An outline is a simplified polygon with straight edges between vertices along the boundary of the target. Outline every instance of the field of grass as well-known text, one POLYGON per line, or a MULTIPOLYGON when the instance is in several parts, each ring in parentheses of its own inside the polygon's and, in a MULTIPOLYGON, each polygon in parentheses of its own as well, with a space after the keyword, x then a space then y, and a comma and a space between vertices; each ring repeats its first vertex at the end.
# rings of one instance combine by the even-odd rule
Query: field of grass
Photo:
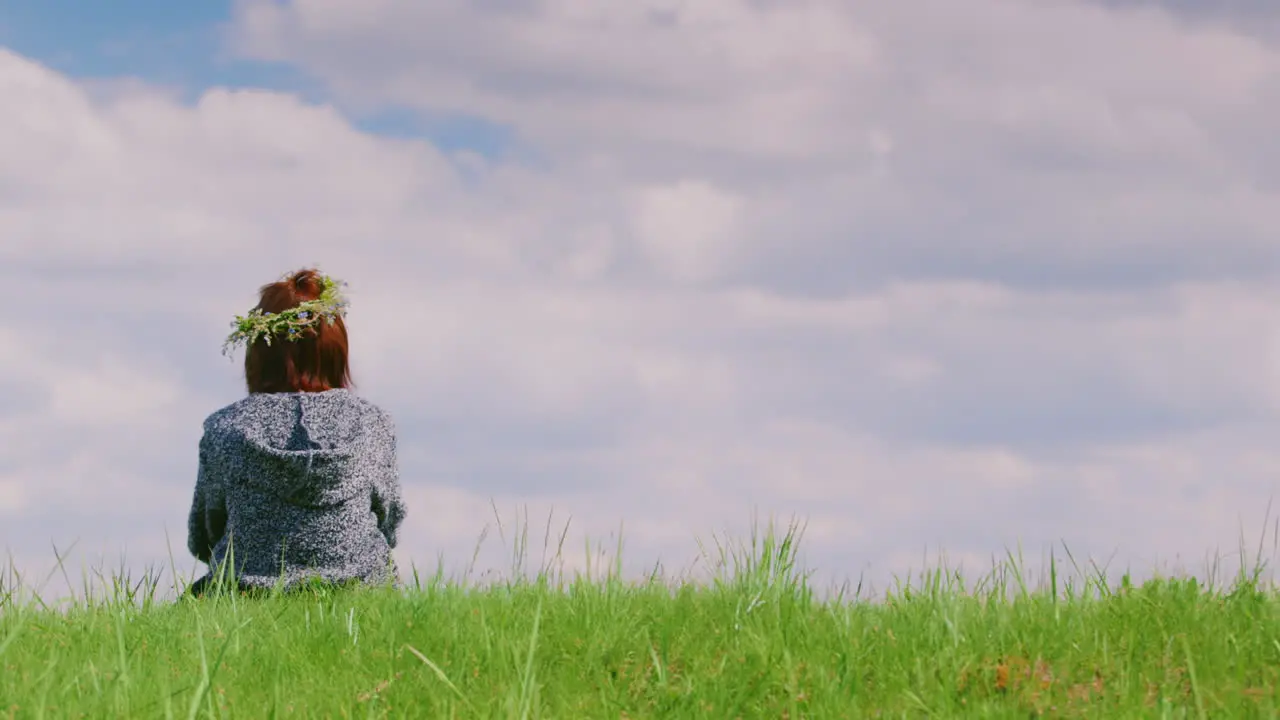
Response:
POLYGON ((1228 588, 1207 587, 1193 579, 1160 579, 1111 587, 1087 569, 1054 565, 1042 586, 1026 587, 1013 560, 972 585, 956 573, 939 569, 868 602, 853 593, 819 598, 795 565, 797 534, 794 527, 710 550, 719 570, 711 582, 623 582, 613 567, 571 578, 549 573, 482 586, 413 575, 402 589, 318 590, 261 599, 232 595, 175 601, 158 599, 156 583, 117 581, 113 593, 51 608, 21 592, 12 576, 0 590, 0 717, 181 718, 263 717, 558 718, 1275 717, 1280 714, 1280 598, 1253 575, 1240 577, 1228 588))

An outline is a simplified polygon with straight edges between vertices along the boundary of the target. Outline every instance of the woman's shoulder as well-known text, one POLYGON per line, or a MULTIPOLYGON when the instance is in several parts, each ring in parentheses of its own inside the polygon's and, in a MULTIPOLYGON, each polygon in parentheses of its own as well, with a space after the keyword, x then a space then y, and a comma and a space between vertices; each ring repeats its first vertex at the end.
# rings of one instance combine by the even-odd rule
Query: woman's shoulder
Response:
POLYGON ((223 430, 238 417, 244 414, 246 402, 253 396, 249 396, 226 405, 207 415, 202 424, 206 433, 223 430))
POLYGON ((379 405, 349 389, 339 388, 313 394, 323 397, 335 410, 353 412, 362 416, 367 420, 373 420, 388 423, 392 421, 389 413, 379 405))
POLYGON ((330 414, 335 427, 346 427, 345 433, 353 439, 359 437, 370 442, 393 443, 396 435, 396 427, 390 413, 374 402, 346 389, 325 391, 322 403, 330 414))
MULTIPOLYGON (((277 394, 252 394, 228 404, 209 414, 203 422, 204 432, 214 434, 233 429, 256 415, 269 414, 283 404, 288 402, 287 398, 300 395, 302 393, 281 393, 277 394)), ((323 396, 329 411, 341 414, 354 414, 359 416, 363 422, 371 422, 394 430, 394 421, 390 413, 379 405, 346 389, 336 389, 313 395, 323 396)))

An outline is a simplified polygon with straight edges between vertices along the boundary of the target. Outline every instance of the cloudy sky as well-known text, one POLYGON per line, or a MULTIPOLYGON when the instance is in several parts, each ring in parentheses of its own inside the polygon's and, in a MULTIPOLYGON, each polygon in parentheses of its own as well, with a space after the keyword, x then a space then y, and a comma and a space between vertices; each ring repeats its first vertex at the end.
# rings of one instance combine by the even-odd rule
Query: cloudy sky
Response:
MULTIPOLYGON (((621 526, 627 567, 688 568, 712 532, 743 537, 754 515, 806 518, 805 559, 819 581, 886 581, 932 565, 940 550, 975 577, 1020 543, 1032 568, 1052 545, 1118 570, 1186 569, 1202 576, 1207 558, 1258 544, 1280 476, 1280 141, 1280 10, 1264 0, 900 0, 892 3, 837 0, 238 0, 230 2, 11 0, 0 15, 0 544, 35 582, 72 543, 77 561, 140 569, 175 556, 181 573, 197 570, 184 545, 202 417, 243 395, 239 361, 218 353, 231 317, 252 307, 257 286, 312 262, 351 282, 353 366, 359 391, 397 418, 409 516, 398 555, 406 565, 465 567, 486 524, 527 511, 537 561, 547 520, 569 524, 569 564, 581 566, 585 537, 612 545, 621 526)), ((504 567, 510 552, 491 534, 480 564, 504 567)))

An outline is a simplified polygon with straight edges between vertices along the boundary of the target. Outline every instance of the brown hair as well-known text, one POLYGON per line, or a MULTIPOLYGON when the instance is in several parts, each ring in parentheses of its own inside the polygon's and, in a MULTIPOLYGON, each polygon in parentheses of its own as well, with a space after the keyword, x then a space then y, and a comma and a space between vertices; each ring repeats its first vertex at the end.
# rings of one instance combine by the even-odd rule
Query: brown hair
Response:
MULTIPOLYGON (((262 337, 247 347, 245 357, 245 377, 249 393, 319 392, 352 386, 348 360, 348 337, 344 320, 339 315, 331 325, 326 319, 312 325, 314 332, 306 332, 296 340, 274 337, 270 346, 262 337)), ((257 308, 264 312, 277 313, 296 307, 301 303, 318 298, 323 289, 321 277, 316 269, 303 269, 282 280, 261 287, 257 308)))

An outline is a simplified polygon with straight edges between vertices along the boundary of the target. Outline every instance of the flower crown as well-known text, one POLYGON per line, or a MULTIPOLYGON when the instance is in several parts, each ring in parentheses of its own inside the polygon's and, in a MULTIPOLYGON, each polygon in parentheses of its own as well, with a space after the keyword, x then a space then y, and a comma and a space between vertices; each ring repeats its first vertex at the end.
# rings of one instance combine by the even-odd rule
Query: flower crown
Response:
MULTIPOLYGON (((295 307, 276 313, 264 312, 257 307, 244 316, 237 315, 231 326, 233 330, 224 343, 223 354, 227 355, 236 346, 242 343, 248 348, 261 337, 270 346, 273 337, 281 336, 290 341, 297 341, 308 331, 315 332, 314 326, 324 319, 332 325, 338 317, 345 316, 348 302, 340 290, 348 283, 320 274, 321 293, 316 299, 302 302, 295 307)), ((285 275, 283 280, 293 277, 291 273, 285 275)))

